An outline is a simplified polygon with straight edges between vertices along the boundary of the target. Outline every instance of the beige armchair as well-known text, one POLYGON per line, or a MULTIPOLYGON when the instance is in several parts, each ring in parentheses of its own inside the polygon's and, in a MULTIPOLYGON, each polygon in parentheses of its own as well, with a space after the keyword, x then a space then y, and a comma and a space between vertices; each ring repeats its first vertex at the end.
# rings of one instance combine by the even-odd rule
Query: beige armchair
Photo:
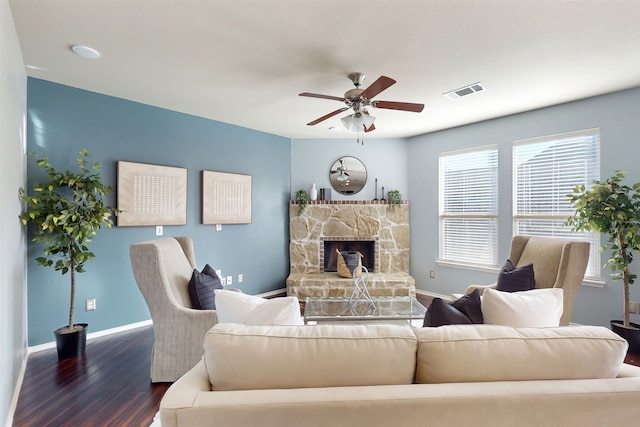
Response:
MULTIPOLYGON (((513 237, 509 257, 515 267, 519 267, 533 263, 536 284, 536 288, 563 288, 563 314, 559 325, 569 325, 574 298, 583 280, 588 262, 590 242, 572 241, 555 238, 517 235, 513 237)), ((495 284, 486 286, 472 285, 464 293, 470 293, 477 288, 482 292, 484 288, 489 287, 495 288, 495 284)))
POLYGON ((172 382, 176 380, 200 361, 203 353, 203 339, 206 332, 218 322, 216 311, 192 309, 188 288, 188 284, 196 265, 193 243, 190 237, 168 237, 134 244, 130 246, 130 258, 135 279, 148 306, 153 323, 154 333, 154 345, 152 355, 151 382, 172 382))

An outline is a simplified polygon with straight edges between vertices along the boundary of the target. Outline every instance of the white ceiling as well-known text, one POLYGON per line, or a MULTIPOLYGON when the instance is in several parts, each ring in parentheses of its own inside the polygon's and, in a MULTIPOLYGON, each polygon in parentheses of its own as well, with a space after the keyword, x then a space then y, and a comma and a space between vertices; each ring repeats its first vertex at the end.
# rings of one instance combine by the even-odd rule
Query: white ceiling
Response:
POLYGON ((422 114, 370 108, 377 129, 366 138, 406 137, 624 89, 640 86, 640 1, 472 1, 244 0, 221 1, 93 0, 9 0, 29 76, 292 138, 349 138, 356 135, 350 131, 329 132, 328 127, 340 125, 341 114, 312 127, 305 124, 343 106, 339 101, 299 97, 301 91, 340 96, 353 87, 346 75, 355 71, 366 73, 365 87, 383 74, 398 82, 373 99, 426 104, 422 114), (487 91, 451 101, 441 94, 480 81, 487 91), (71 44, 85 44, 99 50, 102 57, 96 61, 77 56, 70 51, 71 44))

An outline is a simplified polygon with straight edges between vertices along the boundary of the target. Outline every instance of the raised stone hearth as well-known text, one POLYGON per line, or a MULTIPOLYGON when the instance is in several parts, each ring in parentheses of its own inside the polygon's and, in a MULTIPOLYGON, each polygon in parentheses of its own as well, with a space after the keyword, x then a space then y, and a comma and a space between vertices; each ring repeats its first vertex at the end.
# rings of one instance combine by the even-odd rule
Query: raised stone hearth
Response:
MULTIPOLYGON (((308 297, 350 297, 354 288, 354 283, 352 279, 344 278, 339 277, 337 273, 331 273, 330 272, 317 274, 291 274, 287 280, 287 287, 288 295, 293 295, 302 300, 308 297)), ((415 296, 415 282, 412 276, 405 273, 388 274, 382 273, 370 274, 367 289, 372 297, 387 296, 415 296)))
POLYGON ((298 215, 298 203, 292 202, 290 206, 290 275, 287 280, 287 295, 294 295, 302 300, 307 297, 322 296, 350 296, 353 286, 352 279, 340 278, 336 272, 324 272, 325 240, 357 244, 355 242, 373 242, 373 259, 366 260, 369 267, 369 283, 368 288, 372 296, 415 296, 415 281, 409 274, 409 205, 406 201, 392 210, 386 202, 360 201, 321 201, 310 202, 302 214, 298 215))

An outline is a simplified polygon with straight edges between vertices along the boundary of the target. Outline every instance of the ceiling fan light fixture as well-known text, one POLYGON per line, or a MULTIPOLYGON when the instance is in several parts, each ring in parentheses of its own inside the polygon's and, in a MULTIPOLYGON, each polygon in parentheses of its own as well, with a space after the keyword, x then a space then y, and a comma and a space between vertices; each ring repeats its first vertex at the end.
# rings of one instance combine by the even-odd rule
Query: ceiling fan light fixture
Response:
POLYGON ((341 118, 342 123, 346 129, 356 132, 360 132, 364 129, 368 129, 373 123, 376 118, 366 113, 360 112, 356 112, 351 115, 341 118))

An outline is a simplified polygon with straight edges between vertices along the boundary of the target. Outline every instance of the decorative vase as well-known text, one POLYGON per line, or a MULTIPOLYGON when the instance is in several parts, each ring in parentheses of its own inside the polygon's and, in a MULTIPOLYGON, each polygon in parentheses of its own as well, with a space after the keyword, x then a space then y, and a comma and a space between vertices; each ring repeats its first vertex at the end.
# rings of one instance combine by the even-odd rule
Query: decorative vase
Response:
POLYGON ((315 182, 313 183, 309 193, 310 199, 312 201, 316 201, 317 199, 318 193, 315 182))

